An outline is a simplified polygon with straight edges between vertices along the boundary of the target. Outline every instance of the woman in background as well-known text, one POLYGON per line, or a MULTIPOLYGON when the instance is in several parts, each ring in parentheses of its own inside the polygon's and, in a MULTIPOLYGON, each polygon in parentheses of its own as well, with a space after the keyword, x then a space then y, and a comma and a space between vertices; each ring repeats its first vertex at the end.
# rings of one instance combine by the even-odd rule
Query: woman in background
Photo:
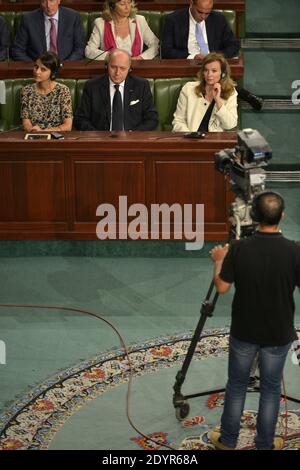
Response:
POLYGON ((204 57, 199 71, 197 75, 197 81, 185 83, 180 93, 173 121, 173 131, 186 132, 204 131, 215 132, 229 130, 237 126, 238 119, 237 108, 237 93, 235 89, 235 82, 231 79, 230 67, 227 61, 222 54, 214 53, 210 53, 204 57))
POLYGON ((33 73, 34 83, 23 87, 21 94, 21 115, 23 127, 26 132, 49 131, 70 131, 72 128, 73 117, 71 96, 69 88, 65 85, 59 83, 55 80, 61 66, 60 60, 56 54, 52 52, 46 52, 39 57, 35 62, 33 73))
POLYGON ((86 58, 104 60, 106 55, 105 51, 119 48, 127 51, 131 56, 133 60, 152 59, 158 55, 158 49, 159 41, 150 28, 144 16, 136 14, 137 10, 133 1, 129 0, 109 0, 104 3, 102 18, 97 18, 94 23, 94 27, 85 51, 86 58), (143 52, 144 43, 148 48, 143 52))

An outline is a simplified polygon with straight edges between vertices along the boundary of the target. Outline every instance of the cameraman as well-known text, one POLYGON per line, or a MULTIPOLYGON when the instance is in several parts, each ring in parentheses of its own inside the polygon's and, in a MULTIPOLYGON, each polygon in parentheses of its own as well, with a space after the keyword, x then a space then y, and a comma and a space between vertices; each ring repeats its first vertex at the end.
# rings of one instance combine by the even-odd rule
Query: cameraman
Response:
POLYGON ((229 345, 228 381, 226 387, 224 408, 221 420, 221 432, 214 431, 209 433, 210 440, 218 450, 233 450, 237 443, 240 427, 240 420, 243 412, 250 371, 254 358, 258 353, 260 368, 260 394, 255 441, 256 448, 262 450, 280 450, 283 446, 283 439, 278 437, 274 438, 280 403, 282 374, 287 354, 292 342, 296 337, 294 326, 294 304, 293 293, 296 286, 300 287, 300 246, 284 237, 277 226, 283 216, 284 200, 279 194, 269 191, 264 191, 256 196, 253 201, 251 217, 259 223, 258 229, 253 236, 233 242, 230 248, 217 246, 211 250, 211 257, 214 263, 214 280, 217 292, 226 293, 234 282, 235 292, 232 307, 232 316, 229 345))

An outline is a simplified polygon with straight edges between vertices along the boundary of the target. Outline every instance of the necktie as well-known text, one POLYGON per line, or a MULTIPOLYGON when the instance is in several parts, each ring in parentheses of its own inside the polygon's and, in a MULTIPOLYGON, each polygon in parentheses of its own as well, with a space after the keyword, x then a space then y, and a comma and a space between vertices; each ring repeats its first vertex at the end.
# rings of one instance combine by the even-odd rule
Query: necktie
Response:
POLYGON ((123 130, 123 110, 122 99, 121 94, 119 90, 119 85, 114 85, 115 89, 115 93, 113 98, 112 111, 112 130, 119 131, 123 130))
POLYGON ((54 18, 50 18, 51 25, 50 30, 50 51, 51 51, 57 54, 57 34, 55 22, 54 18))
POLYGON ((196 23, 195 34, 197 41, 199 45, 201 54, 207 55, 209 52, 208 47, 204 39, 203 33, 201 28, 200 23, 196 23))

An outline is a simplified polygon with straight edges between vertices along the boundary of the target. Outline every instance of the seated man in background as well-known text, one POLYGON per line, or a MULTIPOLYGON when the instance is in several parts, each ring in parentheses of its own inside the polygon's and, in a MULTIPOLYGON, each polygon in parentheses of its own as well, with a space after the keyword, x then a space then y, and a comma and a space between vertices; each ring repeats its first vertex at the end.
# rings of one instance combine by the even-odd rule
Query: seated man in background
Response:
POLYGON ((176 11, 166 16, 162 40, 162 58, 169 59, 196 59, 201 60, 210 52, 220 52, 227 58, 238 56, 240 46, 239 42, 235 37, 223 14, 213 10, 213 0, 190 0, 190 6, 176 11))
POLYGON ((8 50, 10 43, 10 34, 6 26, 6 24, 4 18, 0 16, 0 60, 4 60, 8 59, 9 55, 8 50))
POLYGON ((129 75, 131 63, 131 58, 128 52, 120 49, 115 49, 109 53, 106 59, 108 73, 100 77, 97 77, 87 81, 84 87, 81 102, 75 114, 74 121, 75 128, 82 131, 105 130, 125 131, 136 130, 142 131, 149 130, 153 130, 157 127, 158 121, 157 113, 154 106, 153 99, 148 81, 146 79, 129 75))
MULTIPOLYGON (((218 52, 223 54, 225 58, 232 58, 238 56, 239 53, 240 43, 235 37, 223 14, 213 11, 214 0, 190 0, 190 6, 176 11, 166 16, 162 40, 161 54, 163 59, 192 59, 201 60, 210 52, 218 52)), ((247 101, 254 109, 260 110, 262 106, 262 99, 251 93, 238 85, 236 88, 240 99, 247 101)))
POLYGON ((12 59, 22 61, 32 61, 47 51, 51 51, 57 54, 61 60, 78 60, 84 58, 85 38, 82 26, 79 12, 65 7, 60 7, 60 0, 41 0, 39 9, 26 13, 22 17, 21 24, 12 47, 12 59))

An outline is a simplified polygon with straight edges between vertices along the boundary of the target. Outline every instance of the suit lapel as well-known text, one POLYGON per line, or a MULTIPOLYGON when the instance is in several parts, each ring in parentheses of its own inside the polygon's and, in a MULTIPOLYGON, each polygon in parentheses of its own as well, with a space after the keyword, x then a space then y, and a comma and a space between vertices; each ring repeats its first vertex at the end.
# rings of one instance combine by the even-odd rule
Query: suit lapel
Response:
POLYGON ((103 106, 103 112, 102 110, 100 111, 104 113, 105 119, 107 130, 109 130, 110 126, 111 117, 111 113, 110 92, 110 84, 108 75, 104 75, 100 80, 100 85, 99 89, 100 95, 100 106, 103 106))
POLYGON ((124 130, 126 130, 128 126, 127 126, 129 118, 129 112, 130 92, 130 78, 128 75, 125 81, 124 92, 124 100, 123 107, 124 115, 123 113, 124 119, 124 130))
POLYGON ((133 43, 135 38, 136 28, 136 21, 137 20, 129 18, 131 19, 129 19, 129 24, 130 34, 132 45, 133 43))
MULTIPOLYGON (((179 32, 181 29, 182 33, 182 41, 180 41, 180 47, 182 47, 182 44, 186 44, 187 49, 188 47, 189 28, 190 17, 189 16, 189 9, 188 7, 184 13, 184 20, 180 26, 179 28, 179 32)), ((177 36, 180 37, 180 35, 177 36)))
POLYGON ((130 120, 130 102, 135 99, 134 98, 134 91, 132 85, 132 81, 130 76, 127 76, 126 81, 125 79, 124 94, 124 128, 125 130, 131 127, 130 120))
POLYGON ((38 20, 36 26, 35 25, 37 32, 37 36, 39 39, 42 38, 42 46, 41 50, 44 51, 48 50, 47 49, 46 35, 45 28, 45 20, 44 15, 42 9, 40 9, 40 12, 38 20))
POLYGON ((60 6, 59 10, 57 38, 57 47, 59 55, 63 56, 63 53, 62 53, 64 46, 64 41, 63 32, 66 31, 65 18, 64 12, 62 8, 60 6))
POLYGON ((209 15, 205 21, 206 30, 208 43, 209 51, 210 51, 214 50, 214 26, 211 20, 211 15, 209 15))

